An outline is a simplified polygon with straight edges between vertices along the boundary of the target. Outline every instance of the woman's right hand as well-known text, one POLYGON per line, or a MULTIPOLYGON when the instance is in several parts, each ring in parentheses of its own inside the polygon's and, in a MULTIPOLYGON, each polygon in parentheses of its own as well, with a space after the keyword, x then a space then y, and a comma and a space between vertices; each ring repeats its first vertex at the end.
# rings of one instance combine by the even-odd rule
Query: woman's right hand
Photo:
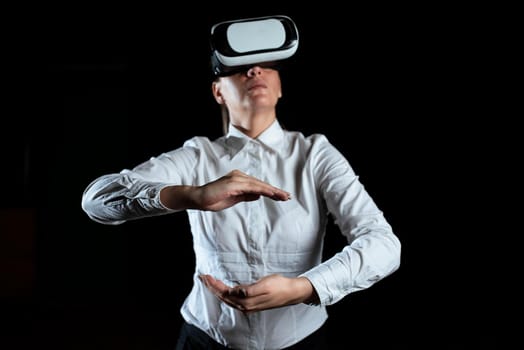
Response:
POLYGON ((258 199, 263 196, 280 201, 285 201, 290 199, 290 193, 273 186, 254 177, 248 175, 238 170, 233 170, 227 174, 213 181, 201 186, 168 186, 163 189, 160 194, 160 200, 168 208, 177 210, 192 209, 211 211, 219 211, 230 207, 240 202, 253 201, 258 199))

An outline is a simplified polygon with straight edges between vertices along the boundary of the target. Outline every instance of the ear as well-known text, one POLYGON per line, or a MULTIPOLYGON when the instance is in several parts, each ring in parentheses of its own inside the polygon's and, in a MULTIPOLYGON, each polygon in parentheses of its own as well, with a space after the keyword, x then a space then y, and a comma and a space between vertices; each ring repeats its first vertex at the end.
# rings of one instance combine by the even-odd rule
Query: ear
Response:
POLYGON ((223 96, 220 90, 220 82, 216 81, 213 81, 211 86, 213 95, 217 103, 222 105, 223 104, 225 103, 224 100, 223 96))

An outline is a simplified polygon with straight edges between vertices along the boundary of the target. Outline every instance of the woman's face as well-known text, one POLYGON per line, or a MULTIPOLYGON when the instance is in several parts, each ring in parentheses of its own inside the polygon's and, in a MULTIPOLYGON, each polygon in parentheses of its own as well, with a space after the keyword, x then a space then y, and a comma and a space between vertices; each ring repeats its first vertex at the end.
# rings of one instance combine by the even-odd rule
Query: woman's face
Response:
POLYGON ((280 76, 277 70, 270 68, 263 68, 259 66, 255 66, 246 71, 220 78, 214 82, 212 87, 215 98, 218 103, 226 105, 231 115, 249 112, 263 112, 267 110, 272 111, 275 107, 282 94, 280 76))

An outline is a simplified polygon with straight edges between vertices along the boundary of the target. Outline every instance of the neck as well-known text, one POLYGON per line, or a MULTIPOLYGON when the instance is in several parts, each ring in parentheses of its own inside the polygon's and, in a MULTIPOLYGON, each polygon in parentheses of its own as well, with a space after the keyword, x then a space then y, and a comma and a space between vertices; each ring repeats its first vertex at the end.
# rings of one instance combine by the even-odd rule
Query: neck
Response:
POLYGON ((254 113, 248 116, 249 117, 244 116, 240 118, 235 118, 235 116, 231 116, 231 120, 232 124, 242 132, 251 138, 256 138, 269 127, 271 126, 276 119, 276 115, 275 110, 268 113, 254 113))

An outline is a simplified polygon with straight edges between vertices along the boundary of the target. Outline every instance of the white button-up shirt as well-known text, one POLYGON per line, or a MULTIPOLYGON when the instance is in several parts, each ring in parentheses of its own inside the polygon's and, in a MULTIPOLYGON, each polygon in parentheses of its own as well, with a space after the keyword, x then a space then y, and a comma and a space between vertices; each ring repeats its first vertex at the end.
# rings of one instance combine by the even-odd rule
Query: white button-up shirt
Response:
POLYGON ((192 234, 196 259, 193 287, 180 310, 185 320, 201 329, 221 344, 240 349, 280 349, 298 342, 319 328, 327 318, 326 306, 334 303, 350 293, 367 288, 399 268, 401 246, 398 239, 344 156, 321 133, 306 137, 301 133, 284 130, 276 121, 256 139, 250 138, 231 125, 228 134, 213 141, 205 137, 195 137, 186 141, 182 147, 150 159, 131 170, 125 169, 118 173, 101 176, 86 188, 81 205, 92 220, 107 224, 118 224, 141 217, 167 214, 175 212, 163 206, 159 199, 159 191, 167 185, 203 185, 237 169, 291 193, 291 201, 275 201, 265 197, 253 202, 243 202, 219 212, 187 210, 192 234), (201 274, 209 274, 231 286, 251 283, 269 274, 281 274, 288 277, 305 276, 310 280, 320 299, 320 305, 298 304, 249 314, 245 314, 225 304, 209 291, 197 277, 201 274), (322 261, 323 242, 330 213, 348 242, 338 253, 326 261, 322 261))

